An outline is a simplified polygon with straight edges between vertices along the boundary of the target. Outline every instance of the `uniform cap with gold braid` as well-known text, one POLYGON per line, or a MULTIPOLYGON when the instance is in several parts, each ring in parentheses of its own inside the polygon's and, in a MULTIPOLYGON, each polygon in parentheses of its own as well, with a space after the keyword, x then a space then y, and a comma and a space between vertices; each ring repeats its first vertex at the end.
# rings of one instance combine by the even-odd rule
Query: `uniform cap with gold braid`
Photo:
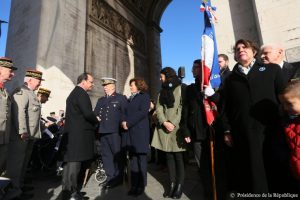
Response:
POLYGON ((25 74, 25 77, 30 77, 40 80, 44 81, 43 80, 45 79, 42 79, 42 74, 44 74, 40 71, 36 70, 27 70, 25 74))
POLYGON ((40 87, 37 93, 40 94, 44 95, 48 97, 50 96, 51 91, 47 89, 43 88, 40 87))
POLYGON ((101 82, 103 86, 106 85, 110 84, 114 84, 118 81, 116 79, 107 77, 102 77, 101 80, 101 82))
POLYGON ((13 70, 17 70, 17 68, 13 66, 13 63, 11 59, 6 57, 0 57, 0 66, 3 67, 8 68, 13 70))

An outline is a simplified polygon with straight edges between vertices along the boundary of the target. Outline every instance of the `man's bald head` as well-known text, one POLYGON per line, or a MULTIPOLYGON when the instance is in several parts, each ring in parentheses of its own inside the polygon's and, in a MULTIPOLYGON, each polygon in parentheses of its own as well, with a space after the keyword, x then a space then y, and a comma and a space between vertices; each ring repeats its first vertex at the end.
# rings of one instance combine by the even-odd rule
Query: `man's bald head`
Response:
POLYGON ((281 45, 275 44, 266 44, 261 47, 261 59, 264 64, 275 63, 275 64, 279 64, 283 62, 284 56, 284 49, 281 45))

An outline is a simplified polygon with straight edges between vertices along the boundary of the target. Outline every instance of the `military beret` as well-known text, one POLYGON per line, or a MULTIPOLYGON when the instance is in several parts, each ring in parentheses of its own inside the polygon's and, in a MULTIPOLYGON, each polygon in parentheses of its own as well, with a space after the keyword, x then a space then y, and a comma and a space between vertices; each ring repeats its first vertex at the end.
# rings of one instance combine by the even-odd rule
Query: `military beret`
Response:
POLYGON ((11 59, 6 57, 0 57, 0 66, 3 67, 8 68, 13 70, 17 70, 17 68, 13 66, 13 63, 11 59))
POLYGON ((45 80, 43 79, 42 78, 42 74, 44 74, 40 71, 36 70, 27 70, 25 74, 25 77, 29 77, 34 78, 40 80, 45 80))
POLYGON ((101 77, 101 82, 103 86, 106 85, 110 84, 114 84, 118 81, 116 79, 107 77, 103 77, 102 79, 101 77))
POLYGON ((48 97, 50 96, 51 91, 47 89, 43 88, 39 88, 38 92, 36 93, 41 94, 42 94, 48 97))

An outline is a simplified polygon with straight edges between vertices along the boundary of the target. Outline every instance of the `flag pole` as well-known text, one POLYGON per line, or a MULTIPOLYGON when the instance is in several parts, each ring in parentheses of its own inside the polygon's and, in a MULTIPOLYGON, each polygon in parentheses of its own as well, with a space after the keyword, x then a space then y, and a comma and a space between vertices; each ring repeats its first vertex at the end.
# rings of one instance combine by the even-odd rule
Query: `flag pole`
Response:
MULTIPOLYGON (((202 36, 202 46, 201 50, 202 64, 202 81, 201 90, 203 90, 205 86, 215 88, 220 85, 220 77, 219 73, 220 71, 218 64, 218 57, 217 48, 213 23, 217 20, 213 13, 217 8, 210 6, 210 1, 206 0, 203 0, 200 9, 200 11, 204 13, 204 30, 202 36)), ((213 200, 217 200, 216 176, 215 173, 215 162, 214 153, 215 133, 214 129, 212 125, 214 121, 217 114, 217 107, 215 103, 210 99, 205 97, 203 103, 206 116, 206 120, 209 128, 210 157, 211 165, 211 178, 212 184, 211 184, 213 195, 213 200)))
POLYGON ((214 150, 214 145, 215 141, 214 143, 215 133, 214 129, 210 124, 209 129, 209 134, 210 150, 211 166, 212 188, 213 196, 213 200, 217 200, 217 191, 216 184, 215 167, 214 150))

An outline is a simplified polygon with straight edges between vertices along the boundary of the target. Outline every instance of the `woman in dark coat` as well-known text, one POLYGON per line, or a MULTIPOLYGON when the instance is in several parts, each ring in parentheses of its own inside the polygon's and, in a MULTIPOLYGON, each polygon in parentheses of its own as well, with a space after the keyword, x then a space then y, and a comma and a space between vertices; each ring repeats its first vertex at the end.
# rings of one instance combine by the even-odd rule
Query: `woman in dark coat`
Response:
POLYGON ((222 93, 222 98, 225 102, 225 115, 228 120, 228 129, 231 132, 225 136, 225 141, 228 145, 232 145, 234 160, 232 164, 234 173, 232 190, 239 192, 247 192, 259 194, 268 192, 268 187, 266 171, 266 162, 265 157, 266 139, 271 135, 276 133, 276 125, 278 118, 278 101, 277 96, 283 88, 283 82, 279 65, 271 64, 265 65, 260 63, 255 59, 258 49, 252 41, 242 39, 237 41, 234 48, 236 64, 231 73, 225 81, 222 93))
POLYGON ((130 84, 131 95, 129 99, 129 103, 127 109, 127 114, 126 121, 122 123, 124 130, 128 129, 130 147, 129 148, 131 155, 131 187, 127 195, 132 195, 136 196, 142 194, 144 190, 147 183, 147 154, 149 150, 149 140, 150 134, 148 114, 150 107, 150 98, 146 91, 148 87, 143 79, 135 78, 130 80, 129 84, 130 84))

